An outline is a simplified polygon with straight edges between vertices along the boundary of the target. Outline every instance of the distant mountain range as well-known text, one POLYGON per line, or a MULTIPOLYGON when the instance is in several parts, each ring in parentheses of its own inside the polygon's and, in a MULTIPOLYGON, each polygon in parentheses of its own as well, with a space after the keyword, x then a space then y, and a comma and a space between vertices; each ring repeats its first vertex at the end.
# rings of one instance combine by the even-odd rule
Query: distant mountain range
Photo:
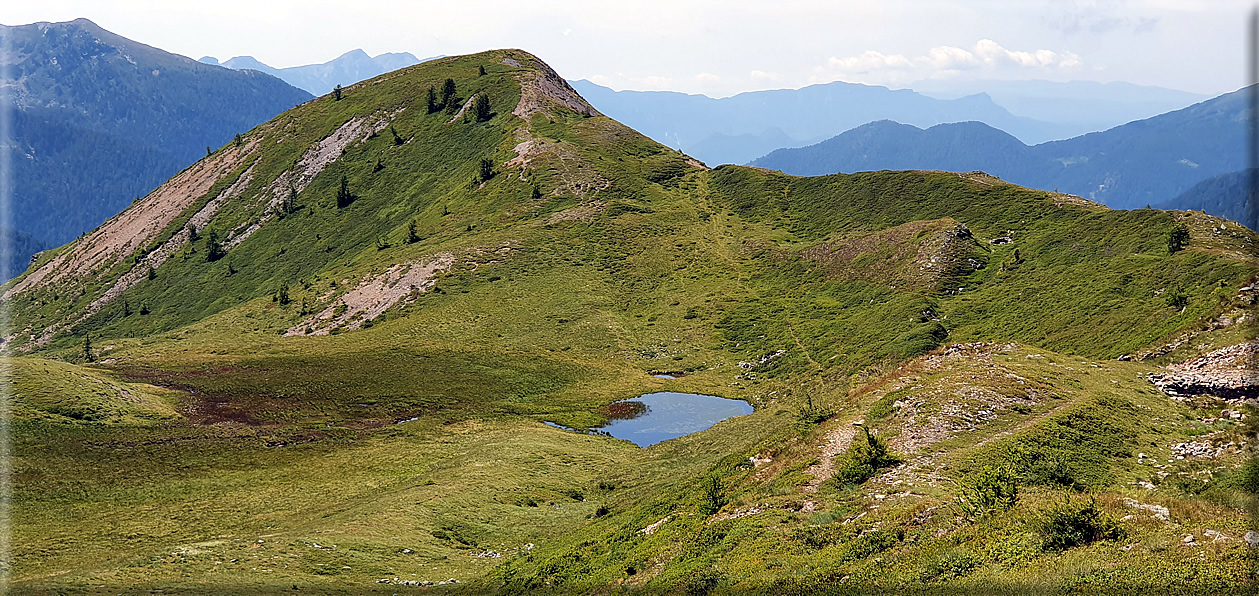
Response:
POLYGON ((797 89, 749 92, 722 99, 672 92, 617 91, 582 80, 569 82, 600 111, 640 131, 659 142, 681 150, 713 166, 726 163, 744 164, 777 148, 808 145, 869 122, 886 119, 923 126, 971 120, 982 121, 1034 140, 1053 135, 1052 124, 1014 116, 983 94, 948 100, 935 99, 909 90, 891 90, 885 87, 836 82, 797 89))
POLYGON ((1029 146, 981 121, 939 125, 927 129, 886 121, 867 124, 810 147, 777 150, 751 164, 801 176, 858 171, 914 169, 960 171, 981 170, 1020 185, 1075 194, 1117 208, 1136 208, 1168 202, 1204 179, 1246 168, 1245 121, 1248 116, 1244 89, 1176 111, 1075 138, 1029 146))
MULTIPOLYGON (((1120 82, 1102 83, 1087 81, 1055 82, 1040 80, 1007 81, 995 80, 967 81, 925 80, 909 84, 915 91, 936 98, 949 99, 985 93, 1013 115, 1057 124, 1062 136, 1041 141, 1058 140, 1109 129, 1133 121, 1148 118, 1207 100, 1211 96, 1164 88, 1120 82)), ((1038 141, 1017 135, 1025 142, 1032 145, 1038 141)))
POLYGON ((316 96, 327 94, 338 84, 345 86, 395 70, 436 58, 419 59, 409 53, 385 53, 372 57, 360 49, 355 49, 325 63, 283 68, 275 68, 261 62, 250 56, 238 56, 220 63, 215 57, 202 57, 199 61, 207 64, 218 65, 237 70, 256 70, 279 78, 316 96))
POLYGON ((807 146, 874 120, 889 120, 922 128, 944 123, 979 121, 1007 132, 1028 144, 1068 138, 1189 105, 1205 96, 1153 87, 1079 82, 1055 83, 1042 81, 984 82, 965 88, 925 82, 939 97, 913 90, 837 82, 796 89, 751 92, 720 99, 674 92, 615 91, 581 79, 571 84, 601 111, 663 143, 684 151, 711 165, 727 163, 743 164, 779 148, 807 146))
POLYGON ((205 154, 208 147, 216 148, 283 111, 312 98, 310 94, 260 72, 234 71, 210 66, 115 35, 84 19, 61 23, 38 23, 14 27, 0 26, 0 35, 8 38, 12 52, 7 76, 1 83, 9 88, 13 138, 3 140, 13 151, 13 237, 21 240, 7 256, 14 275, 23 271, 35 247, 62 244, 91 229, 205 154))
POLYGON ((1212 177, 1200 182, 1171 200, 1153 206, 1160 209, 1202 210, 1214 215, 1228 219, 1249 224, 1252 229, 1256 228, 1255 214, 1248 211, 1248 201, 1254 185, 1259 179, 1259 169, 1248 169, 1212 177))

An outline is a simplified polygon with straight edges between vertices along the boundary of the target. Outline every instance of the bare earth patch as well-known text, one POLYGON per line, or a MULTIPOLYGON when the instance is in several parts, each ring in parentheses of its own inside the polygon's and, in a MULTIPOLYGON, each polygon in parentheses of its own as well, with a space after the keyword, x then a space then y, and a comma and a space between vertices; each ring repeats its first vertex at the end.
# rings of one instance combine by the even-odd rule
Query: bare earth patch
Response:
POLYGON ((257 149, 258 141, 254 140, 240 147, 229 147, 218 154, 198 162, 176 175, 117 216, 109 220, 76 242, 64 252, 29 274, 24 279, 4 293, 2 299, 7 300, 28 289, 47 285, 64 279, 86 277, 95 272, 110 268, 150 242, 187 208, 207 193, 218 180, 247 161, 257 149))
POLYGON ((374 319, 398 302, 418 293, 428 291, 434 284, 437 273, 450 269, 454 262, 453 254, 445 253, 423 262, 410 261, 392 266, 385 273, 365 279, 330 306, 286 331, 286 336, 305 335, 325 335, 335 328, 358 329, 364 321, 374 319))
POLYGON ((592 116, 597 116, 601 114, 589 104, 557 73, 541 60, 532 58, 537 69, 520 73, 519 80, 521 87, 521 99, 512 113, 527 122, 536 113, 547 113, 551 107, 559 106, 592 116))

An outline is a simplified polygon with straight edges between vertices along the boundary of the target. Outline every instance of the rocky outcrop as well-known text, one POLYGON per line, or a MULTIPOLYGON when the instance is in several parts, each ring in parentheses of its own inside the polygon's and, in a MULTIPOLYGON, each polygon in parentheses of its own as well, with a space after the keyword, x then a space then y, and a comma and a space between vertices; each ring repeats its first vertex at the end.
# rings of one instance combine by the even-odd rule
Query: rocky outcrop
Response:
POLYGON ((1210 395, 1229 400, 1259 400, 1259 371, 1255 368, 1259 359, 1259 343, 1252 342, 1230 346, 1178 364, 1169 365, 1167 373, 1150 375, 1148 379, 1162 391, 1175 399, 1196 395, 1210 395))

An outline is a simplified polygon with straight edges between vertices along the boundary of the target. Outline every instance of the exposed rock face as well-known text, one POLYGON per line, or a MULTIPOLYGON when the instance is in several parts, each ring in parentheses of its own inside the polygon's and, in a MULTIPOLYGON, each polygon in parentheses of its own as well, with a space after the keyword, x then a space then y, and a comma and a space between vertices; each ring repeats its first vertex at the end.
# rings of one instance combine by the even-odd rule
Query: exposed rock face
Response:
POLYGON ((1151 376, 1149 380, 1165 393, 1175 398, 1194 395, 1211 395, 1230 400, 1249 400, 1259 398, 1259 370, 1255 367, 1259 357, 1259 343, 1252 342, 1230 346, 1184 362, 1167 366, 1170 372, 1151 376))

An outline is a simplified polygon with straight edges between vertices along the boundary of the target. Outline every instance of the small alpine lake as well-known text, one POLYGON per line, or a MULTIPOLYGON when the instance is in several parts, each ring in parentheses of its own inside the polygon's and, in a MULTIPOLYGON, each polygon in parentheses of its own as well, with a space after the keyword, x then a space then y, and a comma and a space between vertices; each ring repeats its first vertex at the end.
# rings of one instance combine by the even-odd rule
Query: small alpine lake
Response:
MULTIPOLYGON (((707 429, 723 420, 752 413, 752 406, 743 401, 698 394, 670 392, 658 392, 644 395, 634 399, 615 402, 604 407, 604 414, 611 420, 606 424, 591 430, 591 432, 630 441, 642 448, 670 439, 707 429)), ((576 430, 551 422, 546 422, 547 425, 568 430, 576 430)))

